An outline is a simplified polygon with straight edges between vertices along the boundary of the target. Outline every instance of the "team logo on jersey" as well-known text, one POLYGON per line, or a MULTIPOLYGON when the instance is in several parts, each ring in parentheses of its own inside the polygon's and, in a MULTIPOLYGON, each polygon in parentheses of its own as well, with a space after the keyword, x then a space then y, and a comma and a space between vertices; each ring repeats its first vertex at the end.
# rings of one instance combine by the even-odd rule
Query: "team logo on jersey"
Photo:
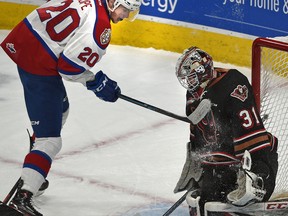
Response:
POLYGON ((242 85, 238 85, 230 95, 233 97, 234 97, 242 101, 243 103, 248 97, 248 87, 247 89, 246 85, 240 86, 242 85))
POLYGON ((14 44, 12 43, 6 43, 6 47, 10 52, 14 54, 15 52, 16 54, 16 49, 14 48, 14 44))
POLYGON ((100 36, 100 43, 103 45, 105 45, 109 43, 110 42, 111 34, 111 29, 105 29, 100 36))

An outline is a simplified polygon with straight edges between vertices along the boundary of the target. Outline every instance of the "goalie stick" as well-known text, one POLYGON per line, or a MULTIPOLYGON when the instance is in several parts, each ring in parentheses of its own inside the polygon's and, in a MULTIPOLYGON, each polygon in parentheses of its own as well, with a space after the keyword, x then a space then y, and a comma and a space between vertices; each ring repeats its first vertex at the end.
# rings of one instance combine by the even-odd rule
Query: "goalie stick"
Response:
POLYGON ((185 192, 185 194, 184 194, 167 210, 162 216, 168 216, 175 211, 175 209, 179 207, 183 202, 186 198, 187 194, 194 189, 194 187, 193 185, 190 189, 185 192))
POLYGON ((170 117, 189 123, 191 123, 196 124, 200 122, 211 109, 211 102, 207 99, 202 100, 195 110, 194 112, 187 117, 180 116, 170 112, 151 105, 132 98, 124 95, 123 94, 119 94, 119 98, 143 107, 170 117))

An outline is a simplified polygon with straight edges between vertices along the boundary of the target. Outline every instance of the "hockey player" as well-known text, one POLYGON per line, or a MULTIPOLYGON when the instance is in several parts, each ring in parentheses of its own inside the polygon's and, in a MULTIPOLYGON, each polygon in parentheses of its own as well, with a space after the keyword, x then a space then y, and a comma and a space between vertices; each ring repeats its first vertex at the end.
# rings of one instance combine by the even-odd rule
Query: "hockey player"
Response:
POLYGON ((23 184, 16 193, 10 204, 14 208, 19 210, 26 215, 42 215, 33 206, 31 202, 32 196, 36 193, 48 174, 53 160, 62 147, 61 129, 68 116, 69 104, 62 78, 69 81, 81 83, 104 101, 115 102, 118 98, 120 90, 116 82, 110 79, 101 70, 95 74, 90 71, 105 53, 110 41, 111 31, 110 22, 117 23, 126 18, 133 20, 138 13, 141 5, 141 0, 54 0, 49 1, 33 11, 11 31, 1 44, 1 46, 10 58, 16 63, 21 81, 23 85, 26 105, 28 113, 36 138, 33 149, 25 158, 21 176, 23 184))
POLYGON ((204 203, 211 201, 229 202, 236 206, 244 206, 254 202, 267 201, 270 197, 275 187, 275 181, 278 167, 277 156, 277 138, 265 130, 256 106, 251 85, 246 77, 235 69, 214 68, 212 57, 202 50, 196 47, 192 47, 184 51, 178 61, 176 67, 176 75, 182 86, 187 89, 186 98, 186 114, 191 121, 190 128, 190 141, 187 145, 187 155, 181 176, 174 190, 175 193, 185 190, 190 190, 186 198, 190 209, 190 215, 204 215, 204 203), (245 152, 245 163, 241 163, 245 152), (247 169, 245 164, 250 164, 247 169))

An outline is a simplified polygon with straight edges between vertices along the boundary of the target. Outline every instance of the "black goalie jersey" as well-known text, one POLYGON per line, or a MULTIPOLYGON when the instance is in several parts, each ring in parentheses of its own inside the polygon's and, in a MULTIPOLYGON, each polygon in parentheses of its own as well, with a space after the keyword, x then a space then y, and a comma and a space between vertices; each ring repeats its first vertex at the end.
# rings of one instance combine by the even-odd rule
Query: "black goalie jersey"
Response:
POLYGON ((260 157, 266 157, 275 147, 275 138, 264 128, 263 123, 257 110, 251 85, 246 77, 238 71, 234 69, 224 71, 223 69, 216 69, 219 77, 209 82, 207 86, 200 94, 201 96, 199 101, 195 101, 190 93, 187 91, 187 100, 186 113, 188 117, 201 101, 206 98, 210 100, 212 104, 211 111, 196 125, 191 125, 190 141, 194 150, 200 153, 207 163, 229 163, 241 159, 245 150, 249 150, 251 154, 258 157, 255 153, 259 151, 264 151, 268 154, 260 155, 260 157))

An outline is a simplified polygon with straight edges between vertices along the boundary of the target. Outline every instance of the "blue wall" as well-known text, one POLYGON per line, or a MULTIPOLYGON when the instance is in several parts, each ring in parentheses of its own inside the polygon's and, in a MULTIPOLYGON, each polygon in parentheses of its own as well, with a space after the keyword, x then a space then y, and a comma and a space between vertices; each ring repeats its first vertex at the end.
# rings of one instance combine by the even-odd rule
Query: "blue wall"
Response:
POLYGON ((163 18, 211 27, 222 29, 235 32, 242 33, 258 37, 271 37, 288 35, 288 0, 143 0, 143 5, 140 13, 144 15, 163 18))

